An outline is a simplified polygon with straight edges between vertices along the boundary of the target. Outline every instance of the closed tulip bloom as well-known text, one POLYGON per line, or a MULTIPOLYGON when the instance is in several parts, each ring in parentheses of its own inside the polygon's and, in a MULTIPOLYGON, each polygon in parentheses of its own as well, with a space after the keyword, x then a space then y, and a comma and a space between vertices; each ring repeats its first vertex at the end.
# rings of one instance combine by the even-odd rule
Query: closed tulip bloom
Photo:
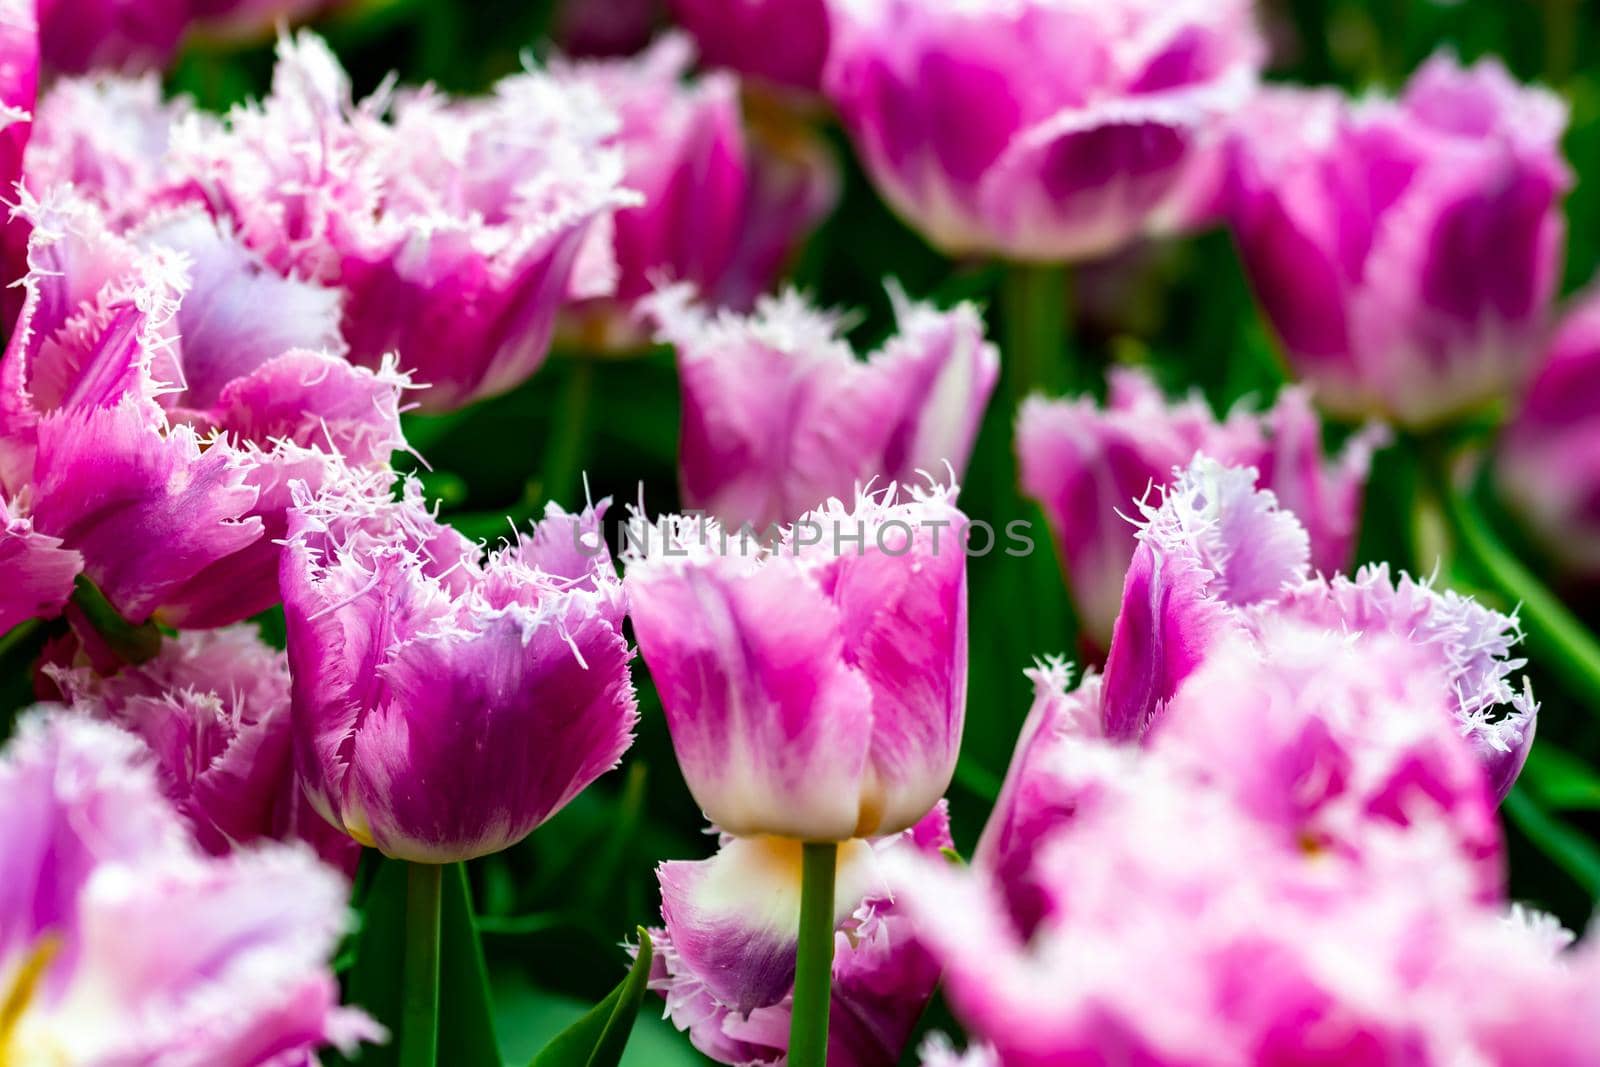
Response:
POLYGON ((290 677, 286 656, 261 641, 253 626, 241 625, 214 630, 185 632, 165 641, 155 658, 105 678, 86 667, 46 667, 73 712, 115 723, 138 736, 152 751, 162 791, 187 821, 201 847, 216 855, 264 839, 302 840, 313 846, 327 863, 353 876, 360 846, 331 827, 307 804, 293 770, 290 728, 290 677))
POLYGON ((804 236, 830 209, 837 196, 836 166, 811 134, 793 131, 782 144, 743 122, 737 82, 729 75, 716 73, 685 82, 694 51, 686 38, 671 34, 631 59, 575 63, 553 70, 562 80, 591 89, 619 114, 620 126, 612 142, 624 159, 623 183, 643 201, 616 212, 610 241, 619 268, 614 294, 572 310, 581 339, 614 348, 636 347, 646 340, 634 303, 668 282, 686 282, 712 303, 747 311, 758 296, 772 288, 804 236))
POLYGON ((627 668, 632 653, 621 634, 623 595, 598 531, 601 509, 570 516, 553 507, 532 532, 482 558, 479 547, 433 518, 415 481, 394 501, 385 474, 327 486, 318 496, 297 485, 282 568, 288 656, 293 676, 293 733, 297 769, 313 806, 334 825, 392 857, 430 864, 465 860, 504 849, 524 838, 618 760, 630 742, 636 703, 627 668))
POLYGON ((719 829, 738 836, 773 835, 817 843, 891 834, 914 826, 942 796, 953 772, 965 713, 967 614, 963 517, 948 490, 936 488, 896 504, 894 486, 846 505, 837 501, 807 515, 768 545, 694 517, 666 517, 654 528, 636 529, 627 574, 629 609, 642 654, 658 687, 680 767, 701 810, 719 829))
POLYGON ((1022 489, 1042 504, 1056 540, 1076 611, 1091 644, 1106 649, 1121 601, 1123 578, 1135 545, 1135 529, 1126 516, 1135 514, 1135 504, 1201 453, 1228 464, 1255 467, 1283 506, 1294 513, 1310 535, 1312 566, 1329 574, 1349 567, 1372 452, 1387 436, 1376 426, 1355 435, 1334 458, 1324 456, 1322 427, 1303 388, 1286 388, 1268 411, 1258 413, 1238 406, 1220 421, 1198 394, 1170 402, 1145 371, 1119 367, 1110 373, 1108 402, 1102 407, 1089 397, 1057 400, 1031 397, 1023 403, 1017 420, 1016 443, 1022 489))
POLYGON ((839 318, 811 308, 794 292, 760 301, 753 316, 708 313, 693 305, 687 289, 669 289, 652 298, 647 306, 659 325, 659 336, 676 347, 684 407, 680 443, 680 480, 685 503, 707 511, 730 526, 786 524, 831 498, 843 498, 875 480, 916 481, 926 472, 963 472, 998 373, 998 351, 984 339, 982 318, 971 304, 942 311, 890 291, 901 327, 897 335, 862 362, 842 338, 839 318))
POLYGON ((602 296, 614 282, 614 266, 605 243, 589 240, 615 208, 637 200, 621 189, 622 157, 604 144, 616 126, 599 95, 535 72, 509 77, 486 99, 448 100, 430 89, 354 103, 348 78, 321 40, 306 34, 281 42, 272 91, 260 104, 241 105, 221 123, 190 123, 175 154, 207 206, 277 273, 338 289, 342 299, 341 333, 356 364, 377 369, 392 352, 420 388, 416 401, 429 410, 451 409, 512 388, 534 372, 547 354, 557 310, 569 296, 602 296))
POLYGON ((827 0, 672 0, 671 7, 675 20, 693 35, 705 62, 782 87, 817 92, 820 88, 823 67, 829 51, 830 25, 827 0))
POLYGON ((832 45, 823 81, 877 187, 893 207, 937 248, 950 255, 988 254, 1024 261, 1078 260, 1104 255, 1141 236, 1183 227, 1209 212, 1220 184, 1222 123, 1252 89, 1263 53, 1248 1, 1181 4, 1126 0, 1091 5, 1049 0, 972 0, 934 5, 911 0, 832 0, 832 45))
MULTIPOLYGON (((649 986, 665 999, 667 1016, 705 1054, 718 1062, 742 1067, 782 1062, 788 1048, 800 899, 800 844, 789 839, 727 838, 711 860, 666 862, 658 868, 665 928, 650 931, 656 954, 649 986)), ((909 922, 897 907, 879 871, 884 858, 906 849, 933 856, 952 845, 943 801, 910 830, 868 842, 852 841, 841 847, 835 894, 835 945, 828 1056, 831 1067, 894 1067, 938 980, 938 968, 915 939, 909 922)))
POLYGON ((1566 315, 1539 367, 1515 417, 1501 439, 1497 470, 1499 490, 1514 506, 1543 549, 1573 576, 1587 581, 1600 577, 1600 294, 1589 293, 1566 315))
POLYGON ((1318 402, 1345 415, 1377 414, 1415 427, 1438 424, 1498 401, 1524 381, 1541 349, 1561 268, 1565 232, 1560 203, 1572 180, 1558 147, 1567 122, 1566 107, 1552 92, 1518 85, 1493 58, 1465 68, 1441 54, 1420 68, 1398 100, 1351 102, 1329 91, 1275 90, 1264 94, 1241 121, 1234 171, 1233 228, 1257 295, 1297 373, 1316 386, 1318 402))
POLYGON ((111 725, 68 714, 27 716, 0 760, 0 790, 8 799, 0 826, 8 873, 0 895, 0 1059, 9 1064, 67 1064, 101 1067, 124 1064, 204 1064, 229 1067, 312 1062, 318 1049, 335 1044, 349 1056, 361 1040, 381 1039, 384 1032, 361 1013, 338 1007, 339 985, 328 962, 347 927, 347 884, 303 848, 268 844, 216 858, 200 851, 162 794, 141 742, 111 725))

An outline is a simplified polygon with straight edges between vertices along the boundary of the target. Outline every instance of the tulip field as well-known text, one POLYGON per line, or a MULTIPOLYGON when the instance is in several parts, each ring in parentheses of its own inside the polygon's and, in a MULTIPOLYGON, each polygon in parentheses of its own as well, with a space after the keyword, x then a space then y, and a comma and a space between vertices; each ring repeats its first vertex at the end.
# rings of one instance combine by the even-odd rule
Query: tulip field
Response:
POLYGON ((1563 0, 0 0, 0 700, 0 1067, 1592 1067, 1600 1061, 1600 327, 1600 8, 1563 0))

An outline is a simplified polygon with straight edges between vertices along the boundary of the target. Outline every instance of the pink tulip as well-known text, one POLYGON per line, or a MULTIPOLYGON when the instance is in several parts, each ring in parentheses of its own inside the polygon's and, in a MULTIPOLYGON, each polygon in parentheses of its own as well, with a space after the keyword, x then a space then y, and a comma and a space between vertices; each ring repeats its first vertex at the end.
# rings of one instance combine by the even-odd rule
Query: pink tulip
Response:
POLYGON ((320 39, 304 34, 281 42, 272 93, 260 103, 237 107, 221 125, 195 125, 178 153, 180 166, 214 214, 235 228, 246 245, 278 273, 338 289, 342 296, 342 334, 355 364, 378 369, 391 352, 419 386, 418 403, 431 410, 450 409, 512 388, 533 374, 546 356, 557 310, 566 298, 608 293, 614 280, 609 251, 589 238, 617 208, 637 200, 621 189, 621 154, 605 145, 615 126, 599 95, 534 72, 509 77, 488 98, 452 101, 428 89, 354 103, 346 74, 320 39))
POLYGON ((1547 351, 1518 412, 1503 437, 1497 467, 1499 489, 1518 510, 1543 548, 1573 575, 1586 580, 1600 576, 1600 295, 1589 293, 1568 313, 1547 351))
POLYGON ((386 475, 328 484, 318 496, 297 484, 281 568, 292 680, 295 762, 312 805, 335 826, 392 857, 426 863, 456 862, 504 849, 525 837, 621 758, 637 716, 628 670, 631 652, 621 633, 623 594, 599 535, 602 507, 574 516, 553 507, 531 533, 483 558, 479 547, 432 517, 415 482, 407 482, 403 499, 393 500, 386 475))
POLYGON ((760 301, 754 315, 709 314, 692 305, 687 289, 660 292, 647 305, 665 339, 677 349, 684 409, 680 443, 680 476, 685 503, 705 510, 731 526, 784 524, 833 497, 846 497, 875 480, 916 481, 925 473, 963 472, 1000 367, 996 348, 984 340, 982 318, 971 304, 943 312, 892 292, 901 332, 863 362, 841 338, 838 318, 809 308, 796 293, 760 301))
POLYGON ((672 0, 671 8, 677 21, 694 36, 705 62, 784 87, 814 92, 820 89, 823 67, 829 51, 830 26, 827 0, 672 0))
POLYGON ((189 823, 199 844, 214 855, 263 839, 304 840, 313 846, 327 863, 353 876, 360 847, 328 826, 307 804, 293 772, 290 727, 290 678, 287 658, 261 641, 252 626, 237 626, 210 631, 184 633, 164 642, 155 659, 104 678, 85 668, 46 668, 74 712, 115 723, 140 737, 153 751, 162 791, 189 823))
POLYGON ((0 1021, 0 1056, 13 1063, 132 1064, 198 1064, 245 1067, 271 1062, 309 1062, 317 1049, 332 1043, 351 1056, 360 1040, 382 1039, 383 1031, 362 1014, 338 1006, 339 988, 328 962, 347 926, 346 883, 303 849, 269 844, 215 858, 199 850, 161 793, 140 742, 117 728, 76 715, 27 716, 0 761, 0 792, 9 799, 0 826, 8 874, 0 891, 0 960, 6 1010, 0 1021))
POLYGON ((1069 400, 1027 399, 1018 416, 1016 443, 1023 491, 1041 502, 1054 533, 1077 614, 1091 644, 1107 648, 1121 599, 1123 577, 1135 545, 1134 528, 1126 516, 1137 514, 1134 506, 1200 452, 1229 464, 1256 467, 1263 482, 1310 532, 1312 566, 1329 575, 1350 565, 1372 450, 1386 439, 1376 426, 1354 436, 1334 460, 1324 459, 1321 427, 1304 389, 1286 388, 1270 410, 1259 414, 1238 407, 1219 421, 1198 394, 1170 403, 1144 371, 1120 368, 1111 371, 1108 403, 1102 408, 1088 397, 1069 400))
POLYGON ((809 133, 794 131, 782 143, 743 122, 737 84, 728 74, 710 74, 690 83, 683 80, 692 59, 692 47, 681 35, 662 38, 643 55, 630 59, 577 63, 555 69, 562 80, 590 89, 620 116, 620 128, 611 142, 624 156, 623 184, 643 198, 641 203, 616 212, 611 240, 619 271, 614 294, 572 310, 583 340, 619 348, 638 346, 644 339, 633 306, 667 281, 687 283, 712 303, 747 311, 759 295, 771 289, 803 238, 830 209, 837 196, 837 171, 825 148, 809 133))
MULTIPOLYGON (((667 862, 658 869, 665 929, 650 931, 656 954, 650 985, 666 1000, 667 1016, 708 1057, 725 1064, 751 1065, 781 1062, 788 1047, 800 897, 800 843, 778 838, 726 838, 716 856, 708 860, 667 862)), ((836 926, 828 1057, 831 1067, 894 1067, 938 979, 938 969, 916 940, 877 871, 884 858, 905 850, 935 856, 952 844, 943 801, 911 829, 869 842, 849 841, 840 850, 835 901, 836 926)))
POLYGON ((860 495, 852 508, 837 501, 808 514, 769 545, 694 517, 667 517, 631 545, 627 579, 630 613, 642 654, 658 687, 680 767, 706 818, 728 833, 827 841, 894 834, 917 823, 943 794, 954 770, 965 712, 967 611, 962 517, 949 490, 936 489, 895 504, 892 486, 875 496, 860 495))
POLYGON ((1298 374, 1315 385, 1319 402, 1344 414, 1378 414, 1416 427, 1437 424, 1498 401, 1524 380, 1541 348, 1561 270, 1564 227, 1560 203, 1572 180, 1558 146, 1567 121, 1565 105, 1549 91, 1518 86, 1493 58, 1465 68, 1441 54, 1420 68, 1398 101, 1350 102, 1330 91, 1279 90, 1264 94, 1242 122, 1235 171, 1234 230, 1256 292, 1298 374))
POLYGON ((339 0, 38 0, 41 48, 45 65, 52 71, 65 74, 80 74, 95 70, 130 72, 163 68, 174 58, 189 31, 196 30, 213 39, 245 39, 268 36, 281 23, 299 20, 336 5, 339 0))
POLYGON ((1078 260, 1106 255, 1140 236, 1184 227, 1210 212, 1221 179, 1221 124, 1253 88, 1263 52, 1250 5, 1242 0, 1174 5, 1146 0, 1115 0, 1094 5, 1063 4, 1048 0, 1005 0, 936 4, 912 0, 830 0, 832 45, 823 80, 873 180, 887 201, 937 248, 950 255, 990 254, 1026 261, 1078 260))

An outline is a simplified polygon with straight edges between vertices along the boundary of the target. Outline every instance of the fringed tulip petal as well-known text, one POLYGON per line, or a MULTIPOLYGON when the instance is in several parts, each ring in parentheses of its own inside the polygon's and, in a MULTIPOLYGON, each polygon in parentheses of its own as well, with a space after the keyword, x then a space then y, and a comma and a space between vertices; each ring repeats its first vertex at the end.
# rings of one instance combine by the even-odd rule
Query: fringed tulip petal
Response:
POLYGON ((270 846, 218 859, 195 850, 178 817, 161 796, 137 740, 112 726, 65 714, 26 718, 0 764, 0 787, 13 799, 3 823, 9 876, 0 892, 0 972, 9 977, 0 1055, 14 1062, 211 1064, 238 1067, 286 1058, 298 1062, 331 1043, 352 1054, 358 1041, 382 1038, 382 1030, 364 1016, 338 1007, 338 985, 327 963, 346 926, 344 880, 302 850, 270 846))
POLYGON ((598 511, 576 519, 554 512, 525 540, 481 561, 479 548, 433 518, 414 482, 394 501, 385 475, 330 483, 319 492, 297 483, 281 573, 293 673, 296 763, 313 805, 331 822, 390 856, 438 864, 487 854, 515 844, 618 761, 629 742, 637 711, 627 668, 631 653, 621 635, 620 588, 602 544, 595 543, 587 571, 574 577, 572 555, 556 551, 563 538, 598 532, 598 511), (540 570, 544 559, 559 561, 565 574, 540 570))
POLYGON ((689 290, 672 288, 647 302, 663 338, 677 347, 685 410, 680 445, 680 475, 686 501, 711 513, 729 526, 787 524, 831 498, 848 498, 858 486, 888 479, 905 484, 965 468, 982 414, 998 375, 998 353, 984 340, 981 318, 969 304, 944 312, 893 294, 901 332, 862 363, 840 338, 837 318, 811 309, 795 294, 760 301, 753 316, 710 315, 689 304, 689 290))
POLYGON ((824 841, 896 832, 918 821, 944 791, 953 772, 965 712, 966 666, 965 552, 959 534, 966 520, 951 502, 951 491, 937 488, 896 505, 892 486, 849 507, 838 501, 807 515, 769 545, 692 517, 666 517, 654 528, 636 524, 628 568, 629 608, 643 655, 657 681, 681 768, 704 813, 721 829, 740 835, 769 834, 824 841))

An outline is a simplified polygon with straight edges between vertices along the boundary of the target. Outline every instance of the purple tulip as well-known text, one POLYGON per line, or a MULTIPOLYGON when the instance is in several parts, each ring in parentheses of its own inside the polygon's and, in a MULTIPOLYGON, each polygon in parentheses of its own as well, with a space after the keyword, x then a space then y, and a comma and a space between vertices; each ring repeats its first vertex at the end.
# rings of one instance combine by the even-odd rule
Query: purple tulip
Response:
POLYGON ((604 505, 573 517, 553 507, 531 533, 481 559, 479 547, 432 517, 415 482, 407 482, 403 499, 393 500, 385 476, 327 486, 315 497, 298 484, 281 567, 293 691, 293 731, 297 769, 313 806, 334 825, 392 857, 431 864, 459 861, 498 851, 520 841, 620 759, 637 715, 628 669, 631 652, 621 633, 623 595, 598 531, 604 505))
MULTIPOLYGON (((744 1067, 781 1062, 788 1048, 800 899, 800 843, 782 838, 727 838, 711 860, 667 862, 658 868, 665 928, 650 931, 656 954, 649 986, 664 997, 667 1017, 706 1055, 721 1063, 744 1067)), ((938 980, 938 971, 878 874, 882 861, 905 849, 932 856, 952 845, 945 806, 942 801, 912 829, 868 842, 852 841, 841 846, 835 896, 835 943, 828 1055, 831 1067, 894 1067, 938 980)))
POLYGON ((1293 512, 1310 534, 1312 566, 1329 575, 1349 566, 1372 452, 1387 436, 1376 426, 1353 437, 1334 461, 1324 460, 1321 426, 1303 389, 1286 388, 1271 409, 1259 414, 1238 407, 1219 421, 1198 394, 1171 403, 1143 371, 1119 368, 1111 371, 1108 402, 1102 409, 1090 397, 1058 401, 1033 397, 1024 402, 1018 417, 1016 443, 1023 490, 1042 504, 1054 534, 1078 616, 1091 646, 1106 649, 1121 601, 1123 577, 1134 548, 1134 505, 1201 452, 1226 464, 1256 467, 1283 506, 1293 512))
POLYGON ((1353 103, 1330 91, 1278 90, 1263 94, 1241 123, 1234 177, 1233 227, 1257 294, 1297 372, 1316 386, 1318 402, 1343 414, 1379 414, 1412 426, 1435 425, 1497 401, 1520 384, 1540 349, 1561 270, 1564 228, 1560 203, 1572 179, 1558 147, 1567 120, 1565 105, 1549 91, 1518 86, 1493 58, 1464 69, 1442 54, 1422 66, 1398 100, 1353 103))
POLYGON ((1210 212, 1220 186, 1222 121, 1253 88, 1263 52, 1247 0, 1172 5, 1139 0, 1113 0, 1095 5, 1036 0, 1003 0, 934 4, 915 0, 832 0, 832 47, 823 80, 873 180, 889 203, 936 247, 950 255, 990 254, 1026 261, 1079 260, 1106 254, 1140 236, 1184 227, 1210 212))
POLYGON ((823 67, 829 51, 830 27, 827 0, 672 0, 671 7, 676 20, 694 36, 705 62, 782 87, 817 92, 820 88, 823 67))
POLYGON ((603 295, 615 280, 609 249, 597 236, 615 208, 637 201, 621 189, 621 154, 605 145, 615 126, 599 95, 535 72, 501 81, 490 98, 451 101, 428 89, 354 104, 348 78, 320 39, 305 34, 281 43, 272 92, 262 103, 236 108, 223 124, 198 124, 181 147, 179 165, 216 216, 232 225, 248 247, 279 274, 336 288, 343 295, 342 335, 356 364, 378 369, 392 352, 419 387, 418 404, 435 412, 506 391, 533 374, 547 354, 557 310, 567 298, 603 295))
POLYGON ((782 139, 743 124, 737 83, 727 74, 711 74, 691 83, 683 80, 692 60, 692 48, 683 36, 668 36, 637 58, 579 63, 555 70, 563 81, 589 89, 620 115, 620 129, 610 143, 623 153, 623 183, 643 201, 616 212, 611 243, 619 269, 614 295, 572 309, 582 340, 620 349, 644 342, 632 305, 666 282, 686 282, 714 304, 747 311, 759 295, 771 289, 805 235, 828 213, 837 197, 837 168, 817 138, 802 130, 787 131, 782 139))
POLYGON ((1503 437, 1497 467, 1500 490, 1518 509, 1543 548, 1574 576, 1588 580, 1600 577, 1600 295, 1589 293, 1567 314, 1549 347, 1518 412, 1503 437))
POLYGON ((683 499, 731 526, 785 524, 832 498, 844 498, 877 479, 911 483, 925 472, 962 474, 998 372, 998 353, 984 338, 982 318, 971 304, 943 312, 892 292, 901 332, 863 363, 842 339, 837 317, 813 310, 794 293, 760 301, 753 316, 711 315, 692 305, 686 288, 660 292, 647 306, 659 325, 659 336, 676 346, 684 406, 679 457, 683 499))
POLYGON ((155 659, 104 678, 87 668, 45 668, 74 712, 115 723, 140 737, 152 750, 162 790, 188 822, 201 846, 215 855, 264 839, 302 840, 312 845, 327 863, 353 876, 360 849, 350 838, 333 830, 307 804, 293 770, 290 729, 290 673, 285 656, 261 642, 253 626, 239 626, 187 633, 165 641, 155 659))
POLYGON ((174 58, 189 31, 198 31, 211 40, 245 40, 268 37, 279 24, 302 19, 334 5, 340 0, 38 0, 40 47, 45 67, 54 72, 77 75, 96 70, 128 72, 163 68, 174 58))
POLYGON ((1217 648, 1238 635, 1266 642, 1280 629, 1320 628, 1378 645, 1397 638, 1431 666, 1441 682, 1440 704, 1479 756, 1492 794, 1501 799, 1509 791, 1532 744, 1538 707, 1526 685, 1514 686, 1510 676, 1526 662, 1511 656, 1521 632, 1515 620, 1450 591, 1441 593, 1404 575, 1393 583, 1386 565, 1363 567, 1354 577, 1310 575, 1306 532, 1291 513, 1280 510, 1272 493, 1254 488, 1256 473, 1200 458, 1179 474, 1158 505, 1146 504, 1106 667, 1102 733, 1114 739, 1141 740, 1157 727, 1177 692, 1217 648))
POLYGON ((350 1056, 362 1040, 381 1039, 384 1031, 364 1015, 338 1006, 339 986, 328 962, 347 926, 347 884, 303 849, 268 844, 216 858, 199 850, 161 793, 141 742, 114 727, 70 713, 47 717, 28 715, 0 759, 0 791, 7 799, 0 832, 8 872, 0 893, 0 982, 6 1011, 0 1018, 0 1054, 8 1063, 137 1064, 203 1064, 225 1067, 314 1062, 314 1052, 332 1043, 350 1056))
POLYGON ((641 651, 658 688, 681 770, 701 810, 720 830, 740 836, 771 834, 813 842, 895 834, 922 819, 944 793, 953 772, 965 713, 967 612, 963 534, 966 523, 949 490, 937 489, 894 504, 892 487, 847 506, 836 500, 804 517, 765 546, 748 529, 737 534, 697 517, 667 517, 653 528, 635 527, 627 578, 629 609, 641 651))
POLYGON ((35 109, 39 74, 39 40, 33 0, 5 0, 0 5, 0 185, 10 199, 10 192, 22 175, 24 154, 32 129, 32 113, 35 109))
POLYGON ((177 209, 130 241, 109 231, 92 206, 65 199, 25 206, 23 216, 33 225, 26 304, 0 373, 0 479, 14 504, 25 496, 31 530, 82 556, 82 567, 119 611, 137 623, 159 611, 164 622, 195 627, 225 625, 264 610, 278 601, 277 564, 292 478, 317 484, 361 470, 386 467, 391 450, 400 446, 399 397, 408 384, 389 367, 370 372, 338 358, 337 295, 307 283, 279 278, 201 212, 177 209))
POLYGON ((1034 925, 1019 925, 1009 913, 992 871, 980 864, 965 870, 906 854, 890 866, 896 901, 944 969, 944 992, 976 1051, 968 1063, 1002 1067, 1118 1062, 1163 1067, 1222 1067, 1234 1064, 1583 1064, 1600 1054, 1600 1039, 1587 1021, 1596 1007, 1600 954, 1592 943, 1563 958, 1545 925, 1506 919, 1504 898, 1480 893, 1475 864, 1439 832, 1428 756, 1472 770, 1447 721, 1405 703, 1405 680, 1327 632, 1292 657, 1263 664, 1244 648, 1238 668, 1210 678, 1231 688, 1202 694, 1207 721, 1143 751, 1082 737, 1061 744, 1044 769, 1078 792, 1077 808, 1033 851, 1031 873, 1048 914, 1034 925), (1358 831, 1359 851, 1330 847, 1324 836, 1290 837, 1271 807, 1317 805, 1328 826, 1358 831), (1362 818, 1366 786, 1387 783, 1371 801, 1407 805, 1408 825, 1362 818), (1203 736, 1210 745, 1185 757, 1185 747, 1203 736))

